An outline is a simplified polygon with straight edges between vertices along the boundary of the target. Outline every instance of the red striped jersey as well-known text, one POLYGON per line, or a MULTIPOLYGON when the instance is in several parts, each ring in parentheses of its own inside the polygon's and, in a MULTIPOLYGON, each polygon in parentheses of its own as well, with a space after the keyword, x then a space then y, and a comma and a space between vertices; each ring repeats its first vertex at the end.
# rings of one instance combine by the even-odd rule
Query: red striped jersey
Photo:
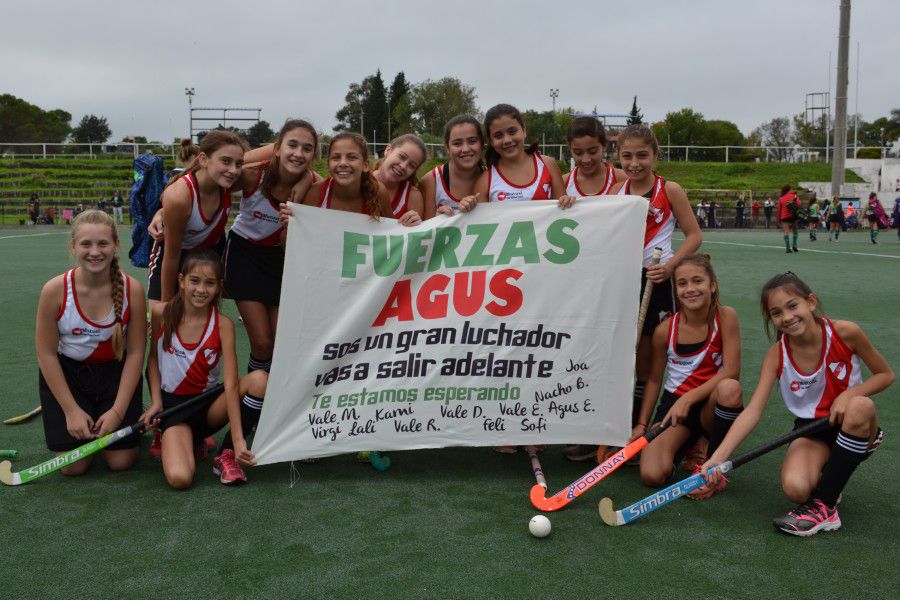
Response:
POLYGON ((488 202, 546 200, 551 198, 552 190, 550 173, 537 151, 532 156, 534 163, 535 173, 531 182, 523 186, 515 185, 505 178, 497 165, 492 166, 489 172, 488 187, 488 202))
MULTIPOLYGON (((117 320, 114 306, 106 318, 98 322, 94 322, 86 317, 79 304, 74 277, 75 269, 70 269, 64 275, 63 303, 57 316, 57 325, 59 337, 58 353, 75 360, 87 363, 106 363, 115 360, 112 345, 112 337, 117 320)), ((131 278, 122 272, 123 284, 123 312, 121 320, 124 332, 130 319, 129 299, 131 278)))
MULTIPOLYGON (((645 232, 643 259, 643 267, 649 267, 655 246, 661 248, 662 252, 660 263, 664 264, 673 257, 672 242, 672 236, 675 226, 675 220, 671 208, 670 202, 665 189, 665 180, 660 176, 656 176, 647 216, 645 232)), ((629 195, 630 180, 626 180, 624 184, 619 190, 618 195, 629 195)))
POLYGON ((195 395, 207 390, 217 384, 221 369, 221 341, 219 333, 219 316, 218 309, 211 307, 203 333, 199 341, 193 344, 184 343, 176 329, 171 338, 171 348, 163 349, 163 333, 162 328, 157 337, 157 354, 161 380, 161 387, 163 391, 179 395, 195 395))
POLYGON ((203 214, 199 194, 199 189, 194 173, 190 173, 180 178, 189 188, 192 199, 192 212, 186 224, 181 243, 182 250, 188 250, 196 248, 213 248, 219 242, 227 222, 231 204, 231 196, 228 189, 220 187, 221 198, 219 208, 208 218, 203 214))
POLYGON ((394 218, 399 218, 408 211, 408 203, 410 192, 412 188, 411 183, 407 180, 400 185, 391 202, 392 212, 394 218))
POLYGON ((722 353, 723 349, 719 323, 719 315, 717 311, 704 344, 700 349, 690 355, 681 355, 677 351, 680 310, 672 316, 669 322, 665 390, 674 394, 680 396, 702 385, 714 376, 721 370, 723 362, 722 353))
POLYGON ((609 162, 605 163, 606 173, 606 178, 603 185, 598 193, 594 194, 588 194, 583 192, 580 188, 577 182, 577 172, 579 167, 575 167, 568 175, 566 181, 566 194, 570 196, 583 197, 599 196, 608 194, 611 189, 617 181, 615 173, 615 168, 609 162))
MULTIPOLYGON (((320 190, 320 208, 331 209, 331 191, 333 182, 333 178, 329 176, 324 181, 324 183, 320 190)), ((360 214, 370 214, 364 200, 361 200, 360 214)))
POLYGON ((458 208, 459 199, 454 196, 451 192, 447 181, 445 181, 443 173, 444 165, 438 165, 431 171, 435 184, 435 206, 438 207, 444 205, 449 206, 455 209, 458 208))
POLYGON ((780 347, 778 375, 781 395, 788 408, 795 416, 803 418, 817 418, 830 414, 831 405, 838 395, 849 388, 860 384, 862 380, 859 358, 842 340, 829 319, 823 317, 819 322, 822 332, 822 346, 818 368, 811 373, 803 373, 796 365, 792 356, 788 336, 782 335, 778 343, 780 347))
POLYGON ((266 195, 263 191, 261 185, 265 175, 265 168, 261 168, 258 175, 253 191, 243 197, 239 206, 239 212, 232 225, 231 231, 255 244, 265 246, 274 246, 280 244, 280 237, 283 227, 280 222, 278 201, 266 195))

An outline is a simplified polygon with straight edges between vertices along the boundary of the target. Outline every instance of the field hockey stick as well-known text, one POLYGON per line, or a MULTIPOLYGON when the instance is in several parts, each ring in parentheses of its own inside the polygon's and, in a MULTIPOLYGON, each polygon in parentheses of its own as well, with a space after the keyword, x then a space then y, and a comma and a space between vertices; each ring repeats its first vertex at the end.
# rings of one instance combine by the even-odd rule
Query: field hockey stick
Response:
MULTIPOLYGON (((602 519, 608 526, 620 526, 641 518, 661 507, 682 497, 705 484, 707 480, 702 473, 697 473, 620 510, 615 510, 611 498, 603 498, 599 504, 599 512, 602 519)), ((709 473, 717 471, 722 475, 773 450, 798 438, 826 428, 828 424, 828 417, 822 417, 800 428, 783 435, 744 454, 733 460, 726 461, 715 467, 709 469, 709 473)))
POLYGON ((13 449, 2 449, 0 452, 0 458, 9 459, 15 459, 18 455, 18 451, 13 449))
POLYGON ((24 414, 4 420, 3 423, 7 425, 19 424, 27 421, 41 413, 43 407, 39 406, 24 414))
POLYGON ((565 488, 548 498, 546 496, 547 490, 539 484, 534 485, 530 492, 530 499, 533 506, 544 512, 552 512, 564 507, 568 504, 635 456, 651 441, 667 428, 668 424, 664 426, 658 424, 641 436, 616 452, 606 460, 602 462, 586 474, 565 488))
MULTIPOLYGON (((0 465, 0 482, 6 485, 21 485, 42 477, 59 470, 77 461, 92 455, 106 448, 115 443, 131 436, 143 434, 148 428, 142 420, 101 437, 68 452, 59 455, 35 466, 16 473, 12 472, 10 461, 3 461, 0 465)), ((220 384, 213 388, 196 396, 181 404, 162 411, 153 417, 152 421, 162 420, 174 414, 212 400, 222 393, 224 386, 220 384)))
POLYGON ((526 451, 529 455, 534 476, 537 484, 546 490, 547 489, 547 485, 540 461, 538 455, 537 448, 534 446, 527 446, 526 451))

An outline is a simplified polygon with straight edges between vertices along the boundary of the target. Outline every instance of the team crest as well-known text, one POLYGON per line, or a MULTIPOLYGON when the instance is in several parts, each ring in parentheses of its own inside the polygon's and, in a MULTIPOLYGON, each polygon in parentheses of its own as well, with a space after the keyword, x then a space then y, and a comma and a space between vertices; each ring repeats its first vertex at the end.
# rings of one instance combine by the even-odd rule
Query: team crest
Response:
POLYGON ((838 381, 843 381, 847 376, 849 370, 846 361, 837 361, 829 363, 828 367, 834 376, 838 381))
POLYGON ((714 363, 717 367, 721 367, 723 361, 721 353, 717 352, 714 352, 711 354, 711 358, 714 363))
POLYGON ((204 349, 204 358, 206 362, 210 367, 216 364, 218 357, 217 350, 210 348, 204 349))
POLYGON ((549 197, 551 192, 551 185, 550 183, 546 183, 542 185, 542 188, 545 194, 549 197))

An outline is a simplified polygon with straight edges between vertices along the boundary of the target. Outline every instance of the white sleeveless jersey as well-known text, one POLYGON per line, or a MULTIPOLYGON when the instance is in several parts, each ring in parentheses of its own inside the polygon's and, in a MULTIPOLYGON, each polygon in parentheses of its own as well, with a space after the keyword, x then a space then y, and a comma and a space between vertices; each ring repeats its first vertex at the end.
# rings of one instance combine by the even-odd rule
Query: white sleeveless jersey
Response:
POLYGON ((492 166, 489 172, 489 187, 488 202, 545 200, 551 198, 552 190, 550 173, 537 151, 532 156, 535 168, 535 174, 533 179, 530 183, 523 186, 516 185, 508 181, 496 165, 492 166))
POLYGON ((666 378, 665 390, 680 397, 686 393, 698 387, 716 375, 721 369, 723 363, 722 350, 722 343, 719 325, 719 315, 717 311, 706 341, 701 349, 690 355, 682 355, 677 352, 678 328, 681 313, 677 312, 670 318, 667 349, 666 378))
MULTIPOLYGON (((59 337, 58 353, 75 360, 87 363, 106 363, 115 360, 112 345, 112 337, 117 320, 114 307, 108 316, 100 322, 93 322, 85 316, 79 304, 74 279, 75 269, 71 269, 64 274, 64 283, 63 302, 57 317, 57 325, 59 337)), ((130 318, 129 299, 130 289, 130 278, 122 272, 123 284, 123 312, 121 320, 124 333, 130 318)))
POLYGON ((159 368, 161 375, 161 390, 178 395, 195 395, 207 390, 217 384, 221 369, 221 342, 219 334, 219 312, 214 308, 210 311, 206 326, 200 340, 194 344, 185 344, 176 332, 172 335, 171 348, 163 349, 163 330, 159 332, 156 343, 159 368))
POLYGON ((580 167, 575 167, 569 174, 566 181, 566 194, 570 196, 581 197, 588 197, 606 195, 616 183, 615 168, 609 162, 605 163, 606 173, 606 177, 603 185, 599 192, 595 194, 589 194, 582 192, 577 183, 577 172, 580 167))
MULTIPOLYGON (((646 221, 643 260, 643 264, 645 268, 650 266, 654 248, 659 247, 662 251, 660 263, 665 265, 674 255, 672 248, 672 236, 675 226, 675 220, 671 210, 670 202, 665 189, 665 180, 661 176, 656 176, 646 221)), ((624 184, 619 190, 618 195, 629 195, 630 180, 626 180, 624 184)))
POLYGON ((796 367, 791 354, 788 336, 782 335, 778 343, 780 347, 779 364, 778 372, 780 393, 787 407, 795 416, 810 419, 829 415, 832 403, 842 392, 861 383, 862 379, 859 358, 840 338, 831 321, 823 317, 820 322, 823 338, 820 364, 813 373, 803 373, 796 367))
POLYGON ((459 200, 451 194, 450 187, 443 177, 443 165, 439 165, 434 168, 431 173, 434 179, 435 185, 435 208, 444 205, 457 209, 459 204, 459 200))
POLYGON ((189 188, 192 199, 192 212, 187 222, 183 233, 181 245, 182 250, 188 250, 196 248, 214 248, 219 241, 224 231, 228 218, 231 202, 231 196, 229 190, 220 187, 221 198, 219 209, 208 218, 203 214, 200 201, 198 187, 194 174, 190 173, 181 178, 189 188))
POLYGON ((280 237, 284 226, 280 223, 278 202, 265 194, 262 190, 262 183, 266 169, 261 169, 257 178, 254 190, 241 200, 238 214, 231 227, 232 232, 255 244, 265 246, 274 246, 280 244, 280 237))
POLYGON ((407 180, 399 187, 391 202, 392 212, 394 218, 398 218, 408 211, 408 203, 409 197, 412 187, 411 183, 407 180))

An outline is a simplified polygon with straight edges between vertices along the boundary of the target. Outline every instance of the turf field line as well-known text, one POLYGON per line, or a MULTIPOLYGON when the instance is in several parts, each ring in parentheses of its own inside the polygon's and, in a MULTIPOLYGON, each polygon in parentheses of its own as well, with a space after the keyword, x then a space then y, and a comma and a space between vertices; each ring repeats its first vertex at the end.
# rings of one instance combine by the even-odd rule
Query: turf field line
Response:
POLYGON ((4 236, 0 236, 0 240, 6 239, 19 238, 34 237, 54 235, 65 235, 71 232, 67 231, 60 232, 49 232, 29 234, 23 234, 4 236))
MULTIPOLYGON (((872 253, 848 251, 820 250, 812 249, 804 247, 801 252, 823 253, 843 255, 854 255, 874 257, 879 257, 896 259, 900 259, 899 255, 889 255, 872 253)), ((716 244, 738 246, 760 248, 784 249, 783 245, 778 246, 774 245, 764 245, 745 243, 718 241, 713 241, 704 239, 702 244, 716 244)))

